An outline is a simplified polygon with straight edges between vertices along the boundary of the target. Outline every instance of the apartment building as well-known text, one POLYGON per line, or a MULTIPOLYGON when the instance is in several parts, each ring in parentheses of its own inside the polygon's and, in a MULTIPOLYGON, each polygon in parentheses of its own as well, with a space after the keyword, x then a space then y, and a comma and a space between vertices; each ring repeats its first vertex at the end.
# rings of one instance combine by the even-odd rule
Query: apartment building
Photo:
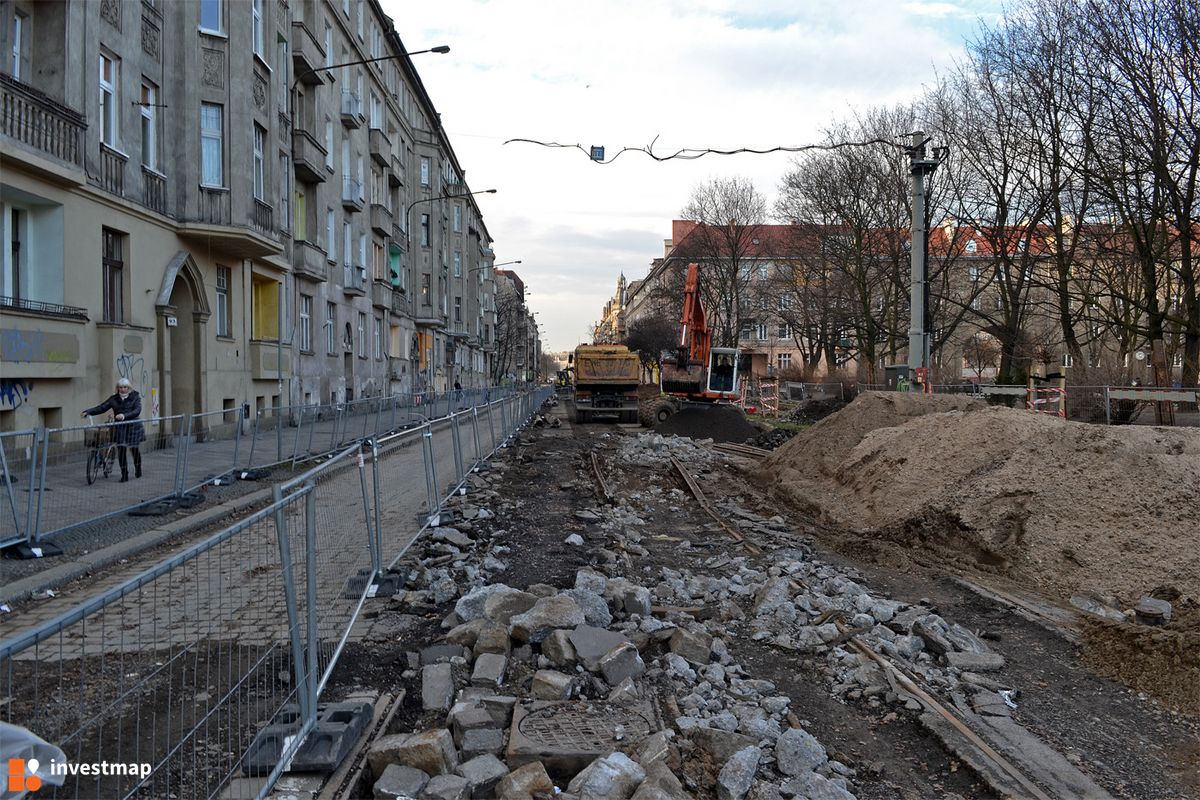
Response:
POLYGON ((349 400, 386 393, 482 383, 489 370, 489 304, 494 296, 492 242, 439 117, 391 21, 375 0, 62 0, 0 0, 0 239, 0 430, 59 425, 111 392, 115 379, 128 376, 149 404, 146 416, 349 400))

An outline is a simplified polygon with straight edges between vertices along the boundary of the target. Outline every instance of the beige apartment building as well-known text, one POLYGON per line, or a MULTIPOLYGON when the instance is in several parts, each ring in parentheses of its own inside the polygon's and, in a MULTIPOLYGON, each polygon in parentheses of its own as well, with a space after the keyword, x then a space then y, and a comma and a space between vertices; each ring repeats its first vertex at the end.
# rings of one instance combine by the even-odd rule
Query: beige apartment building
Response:
POLYGON ((143 416, 345 401, 374 395, 486 384, 495 343, 493 245, 471 188, 403 43, 376 0, 0 0, 0 431, 66 424, 111 392, 116 378, 128 377, 149 406, 143 416))

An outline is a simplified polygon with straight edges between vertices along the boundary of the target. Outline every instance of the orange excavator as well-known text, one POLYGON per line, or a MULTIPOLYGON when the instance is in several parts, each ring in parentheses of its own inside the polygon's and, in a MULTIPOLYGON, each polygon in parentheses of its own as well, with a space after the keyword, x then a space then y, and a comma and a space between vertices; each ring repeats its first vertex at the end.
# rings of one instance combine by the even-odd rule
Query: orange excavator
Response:
POLYGON ((638 416, 644 425, 651 426, 665 421, 686 403, 711 404, 737 401, 740 397, 738 368, 739 354, 737 348, 712 347, 712 331, 708 323, 700 292, 698 263, 690 263, 687 269, 685 284, 680 343, 672 358, 663 363, 660 379, 662 395, 642 403, 638 416))

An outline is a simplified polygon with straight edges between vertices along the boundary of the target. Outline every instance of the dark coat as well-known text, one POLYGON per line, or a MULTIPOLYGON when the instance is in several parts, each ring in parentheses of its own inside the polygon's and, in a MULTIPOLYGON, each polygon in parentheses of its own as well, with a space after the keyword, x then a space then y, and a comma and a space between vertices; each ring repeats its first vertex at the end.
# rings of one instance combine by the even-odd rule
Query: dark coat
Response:
POLYGON ((114 394, 95 407, 87 409, 84 413, 90 416, 95 416, 110 411, 124 416, 124 420, 114 423, 114 443, 121 446, 137 446, 146 439, 143 423, 140 421, 141 403, 140 394, 136 391, 132 391, 124 399, 118 394, 114 394))

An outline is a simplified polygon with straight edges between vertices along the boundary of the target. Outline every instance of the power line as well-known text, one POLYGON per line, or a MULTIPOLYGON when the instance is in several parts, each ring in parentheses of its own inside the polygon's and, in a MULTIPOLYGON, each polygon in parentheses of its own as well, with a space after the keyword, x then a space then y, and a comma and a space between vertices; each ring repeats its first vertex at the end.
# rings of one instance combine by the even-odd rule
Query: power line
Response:
POLYGON ((860 141, 850 141, 825 144, 812 144, 796 146, 778 146, 764 149, 752 148, 740 148, 729 150, 710 148, 682 148, 668 154, 660 154, 653 151, 657 137, 649 145, 640 147, 623 147, 609 158, 596 157, 596 151, 603 153, 603 148, 585 147, 580 144, 570 144, 555 142, 546 142, 534 139, 516 138, 506 140, 503 144, 518 143, 526 143, 551 148, 579 149, 592 160, 601 164, 610 164, 626 152, 641 152, 656 161, 681 160, 694 160, 709 155, 768 154, 781 152, 798 153, 813 151, 831 151, 853 147, 866 147, 874 145, 884 145, 904 149, 908 146, 894 140, 878 138, 860 141))

